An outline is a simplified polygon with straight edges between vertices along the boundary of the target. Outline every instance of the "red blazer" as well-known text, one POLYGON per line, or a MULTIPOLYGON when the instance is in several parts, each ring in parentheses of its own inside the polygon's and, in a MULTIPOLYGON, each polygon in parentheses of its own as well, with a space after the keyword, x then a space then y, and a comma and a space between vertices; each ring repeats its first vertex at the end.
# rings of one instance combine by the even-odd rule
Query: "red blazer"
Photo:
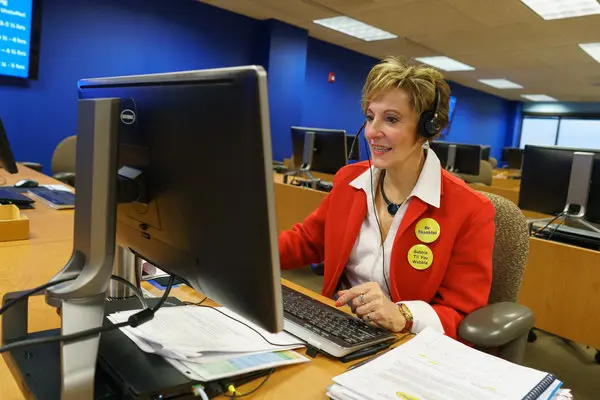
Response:
MULTIPOLYGON (((442 169, 440 208, 430 206, 417 197, 412 198, 395 237, 390 260, 390 288, 393 301, 421 300, 431 304, 437 313, 448 336, 457 338, 457 328, 465 315, 487 304, 492 278, 492 258, 495 230, 494 221, 495 209, 487 197, 469 188, 463 181, 442 169), (433 264, 425 270, 417 270, 408 263, 407 254, 412 245, 423 243, 415 236, 415 225, 421 218, 434 218, 440 224, 440 235, 436 241, 426 245, 433 251, 433 264)), ((292 269, 324 261, 324 282, 322 292, 327 297, 333 297, 367 212, 366 195, 363 190, 348 185, 368 168, 367 161, 345 166, 335 176, 333 189, 322 202, 320 206, 300 224, 296 224, 292 229, 281 233, 279 240, 280 261, 282 269, 292 269)))

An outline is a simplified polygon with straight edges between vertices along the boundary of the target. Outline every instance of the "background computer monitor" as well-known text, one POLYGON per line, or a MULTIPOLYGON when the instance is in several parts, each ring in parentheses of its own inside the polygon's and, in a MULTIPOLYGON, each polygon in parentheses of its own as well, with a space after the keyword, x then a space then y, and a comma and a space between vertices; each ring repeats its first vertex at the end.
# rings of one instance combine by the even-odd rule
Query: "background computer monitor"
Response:
POLYGON ((543 146, 526 145, 524 150, 523 165, 521 176, 521 182, 519 198, 519 208, 544 214, 557 215, 565 210, 574 153, 577 151, 594 153, 593 165, 586 210, 586 219, 592 222, 600 223, 600 151, 596 150, 543 146))
POLYGON ((355 143, 354 144, 354 148, 352 148, 352 145, 355 140, 356 136, 354 135, 346 135, 347 143, 348 156, 348 160, 356 161, 360 161, 360 140, 357 139, 355 143))
POLYGON ((305 138, 305 134, 309 132, 314 134, 314 142, 310 170, 323 173, 334 174, 341 168, 347 164, 348 158, 348 150, 345 130, 325 129, 320 128, 298 127, 291 126, 291 132, 293 151, 293 164, 296 169, 300 168, 303 161, 303 154, 305 138))
POLYGON ((523 155, 524 150, 520 148, 516 148, 504 147, 502 153, 502 161, 508 163, 508 169, 522 169, 523 155))
POLYGON ((196 290, 272 332, 281 331, 283 323, 279 257, 277 243, 266 74, 261 67, 241 67, 214 70, 83 80, 78 83, 80 99, 103 98, 120 98, 122 102, 118 161, 119 167, 128 166, 141 171, 149 202, 132 202, 118 205, 116 230, 118 244, 129 249, 154 265, 185 280, 196 290), (231 110, 244 110, 232 119, 231 110))
POLYGON ((0 167, 12 174, 17 174, 18 170, 8 139, 7 135, 5 130, 1 118, 0 121, 0 167))
POLYGON ((491 147, 486 145, 482 145, 481 148, 481 159, 487 161, 489 161, 490 155, 491 147))
POLYGON ((448 157, 450 146, 452 145, 456 146, 456 154, 453 172, 464 174, 478 175, 480 170, 480 163, 482 150, 480 145, 476 145, 438 141, 430 142, 430 146, 434 151, 440 160, 441 166, 446 169, 450 169, 448 157))

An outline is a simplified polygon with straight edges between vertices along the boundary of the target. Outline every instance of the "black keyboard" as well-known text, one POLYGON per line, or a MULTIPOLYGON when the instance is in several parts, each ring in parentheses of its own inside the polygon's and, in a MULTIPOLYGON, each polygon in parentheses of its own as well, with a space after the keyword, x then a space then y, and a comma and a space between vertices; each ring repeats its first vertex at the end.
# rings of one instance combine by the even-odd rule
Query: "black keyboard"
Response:
POLYGON ((45 187, 38 187, 34 188, 29 188, 26 190, 42 199, 48 202, 51 207, 60 209, 65 208, 73 208, 75 203, 75 194, 71 192, 62 190, 53 190, 49 188, 45 187))
POLYGON ((384 339, 392 339, 396 337, 383 329, 369 324, 355 317, 333 307, 329 306, 290 288, 282 285, 283 299, 283 305, 285 318, 322 337, 343 347, 354 347, 384 339))

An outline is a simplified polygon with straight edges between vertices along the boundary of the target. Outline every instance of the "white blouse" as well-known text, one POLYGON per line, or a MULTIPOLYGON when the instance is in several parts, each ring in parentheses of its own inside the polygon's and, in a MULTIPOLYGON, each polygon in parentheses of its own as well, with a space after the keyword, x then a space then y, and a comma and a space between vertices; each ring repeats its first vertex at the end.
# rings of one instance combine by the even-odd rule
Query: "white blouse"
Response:
MULTIPOLYGON (((384 271, 388 283, 390 282, 389 271, 392 248, 396 234, 412 198, 417 197, 431 206, 439 208, 441 192, 441 172, 440 161, 432 150, 428 149, 423 167, 418 179, 412 191, 395 215, 382 248, 380 244, 380 232, 376 218, 377 211, 374 207, 372 194, 376 193, 376 187, 381 171, 373 166, 351 182, 351 186, 366 191, 367 212, 356 241, 350 255, 342 280, 343 287, 347 288, 368 282, 377 282, 385 294, 390 297, 384 277, 384 271)), ((429 327, 444 334, 444 331, 440 319, 431 305, 423 301, 418 300, 414 301, 402 301, 409 309, 413 315, 413 323, 412 332, 417 333, 429 327)))

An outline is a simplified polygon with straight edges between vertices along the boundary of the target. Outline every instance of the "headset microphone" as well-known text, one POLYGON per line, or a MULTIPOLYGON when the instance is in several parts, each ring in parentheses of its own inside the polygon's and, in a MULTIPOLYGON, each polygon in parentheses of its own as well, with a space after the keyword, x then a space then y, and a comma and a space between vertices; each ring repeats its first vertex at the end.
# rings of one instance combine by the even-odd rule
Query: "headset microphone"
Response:
POLYGON ((357 133, 356 133, 352 142, 350 150, 348 154, 348 158, 349 160, 354 153, 355 146, 357 145, 356 143, 361 131, 362 133, 366 125, 366 121, 365 121, 360 128, 357 133))

